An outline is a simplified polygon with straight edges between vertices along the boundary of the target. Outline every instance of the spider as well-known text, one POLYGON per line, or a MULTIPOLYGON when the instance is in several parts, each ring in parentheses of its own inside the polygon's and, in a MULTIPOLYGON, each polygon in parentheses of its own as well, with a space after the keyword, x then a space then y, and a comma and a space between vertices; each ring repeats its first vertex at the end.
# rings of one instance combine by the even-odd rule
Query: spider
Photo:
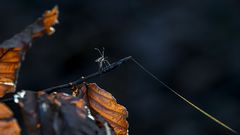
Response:
POLYGON ((101 56, 94 61, 97 62, 99 65, 99 70, 103 70, 105 65, 105 67, 106 67, 111 65, 107 59, 106 61, 107 57, 105 57, 104 53, 105 49, 103 46, 102 52, 100 49, 97 48, 93 48, 98 51, 100 55, 101 56))

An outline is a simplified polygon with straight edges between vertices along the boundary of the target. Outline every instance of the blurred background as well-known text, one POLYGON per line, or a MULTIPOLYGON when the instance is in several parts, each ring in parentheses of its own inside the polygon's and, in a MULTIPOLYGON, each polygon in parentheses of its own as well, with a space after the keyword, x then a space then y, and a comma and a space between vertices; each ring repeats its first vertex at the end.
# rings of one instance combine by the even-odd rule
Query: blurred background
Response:
MULTIPOLYGON (((152 0, 61 0, 1 0, 0 9, 0 41, 2 42, 17 33, 36 20, 46 10, 58 4, 60 11, 60 22, 56 27, 56 33, 50 37, 46 36, 34 42, 23 63, 21 69, 17 89, 38 90, 69 82, 97 71, 99 66, 93 61, 100 57, 98 52, 93 49, 105 47, 105 53, 111 63, 130 54, 135 58, 163 81, 205 110, 235 129, 240 131, 240 122, 239 118, 240 110, 239 88, 240 84, 240 1, 236 0, 152 0)), ((129 131, 130 135, 224 135, 231 133, 196 111, 143 72, 133 62, 128 62, 117 69, 105 75, 89 80, 89 82, 95 82, 101 87, 111 92, 120 103, 126 106, 129 112, 128 120, 130 124, 129 131)), ((21 124, 23 123, 18 106, 14 104, 10 104, 21 124)), ((24 135, 27 131, 23 130, 24 135)))

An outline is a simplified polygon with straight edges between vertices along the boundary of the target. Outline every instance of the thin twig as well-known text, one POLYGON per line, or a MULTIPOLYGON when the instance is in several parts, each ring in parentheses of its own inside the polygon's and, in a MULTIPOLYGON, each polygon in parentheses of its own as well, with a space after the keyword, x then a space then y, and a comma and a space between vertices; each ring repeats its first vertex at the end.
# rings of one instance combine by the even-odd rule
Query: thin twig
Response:
POLYGON ((129 60, 131 60, 131 58, 133 57, 129 56, 127 57, 126 57, 122 59, 121 59, 118 61, 113 63, 99 71, 91 74, 85 77, 81 77, 81 78, 75 81, 65 84, 49 88, 43 90, 41 90, 46 92, 49 93, 56 91, 56 90, 61 89, 72 87, 72 86, 80 84, 84 82, 85 81, 98 76, 109 72, 120 66, 121 64, 129 60))
MULTIPOLYGON (((118 67, 122 64, 132 59, 132 56, 128 56, 128 57, 123 58, 111 64, 110 65, 103 68, 97 72, 96 72, 84 77, 82 77, 79 79, 72 82, 70 82, 66 84, 56 86, 48 88, 41 90, 42 91, 49 93, 51 93, 55 91, 59 91, 58 90, 72 87, 72 86, 80 84, 90 79, 98 76, 109 72, 112 71, 118 67)), ((5 102, 12 101, 14 98, 12 96, 9 98, 5 98, 0 100, 0 102, 5 102)), ((38 92, 36 91, 31 91, 34 92, 38 92)), ((26 91, 28 91, 27 89, 26 91)))

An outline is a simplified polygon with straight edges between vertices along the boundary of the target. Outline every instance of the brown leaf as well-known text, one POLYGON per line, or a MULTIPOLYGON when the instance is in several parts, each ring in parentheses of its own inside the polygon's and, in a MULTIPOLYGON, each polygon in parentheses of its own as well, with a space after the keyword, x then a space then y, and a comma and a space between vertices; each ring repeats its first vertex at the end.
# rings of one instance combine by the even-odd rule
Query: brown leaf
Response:
POLYGON ((3 135, 20 135, 20 132, 21 130, 15 118, 13 118, 13 114, 12 112, 5 104, 1 103, 0 104, 0 134, 3 135))
POLYGON ((106 131, 108 131, 108 135, 112 135, 113 132, 110 127, 106 126, 102 127, 98 126, 96 121, 89 116, 91 116, 90 112, 83 99, 80 99, 72 96, 65 93, 57 93, 47 94, 43 92, 32 92, 26 91, 25 96, 21 99, 19 99, 19 104, 22 109, 23 114, 25 123, 29 134, 34 135, 77 135, 81 134, 94 135, 106 135, 106 131))
POLYGON ((20 66, 20 58, 22 49, 20 48, 13 48, 9 49, 5 48, 0 48, 0 97, 4 96, 6 92, 14 92, 15 90, 16 84, 15 84, 17 76, 17 73, 20 66))
POLYGON ((42 36, 46 33, 51 35, 54 31, 54 30, 52 26, 53 25, 58 22, 57 17, 58 19, 58 9, 59 8, 55 7, 51 10, 47 11, 43 14, 43 17, 39 18, 36 22, 30 25, 24 30, 21 33, 17 34, 8 40, 7 40, 1 44, 0 45, 0 97, 4 96, 6 93, 13 92, 15 91, 17 82, 18 72, 20 68, 21 62, 24 58, 25 53, 27 50, 31 45, 32 39, 38 38, 42 36))
POLYGON ((20 105, 23 119, 28 133, 30 133, 32 135, 41 135, 41 131, 39 127, 40 120, 38 112, 38 93, 34 92, 27 91, 24 95, 24 98, 19 100, 18 104, 20 105))
POLYGON ((42 31, 38 31, 34 32, 33 37, 36 38, 34 37, 39 37, 45 34, 46 32, 49 35, 53 34, 55 31, 55 30, 52 26, 56 24, 57 22, 58 24, 58 21, 59 11, 57 6, 56 6, 51 10, 45 11, 45 13, 44 13, 42 18, 38 18, 40 19, 36 22, 39 24, 40 24, 42 31))
MULTIPOLYGON (((103 117, 110 125, 114 130, 117 135, 124 135, 128 134, 128 123, 126 119, 128 117, 128 113, 125 107, 117 103, 116 100, 110 93, 99 87, 94 83, 91 83, 87 85, 87 96, 91 109, 92 109, 103 117)), ((84 90, 85 88, 83 87, 82 89, 84 90)))

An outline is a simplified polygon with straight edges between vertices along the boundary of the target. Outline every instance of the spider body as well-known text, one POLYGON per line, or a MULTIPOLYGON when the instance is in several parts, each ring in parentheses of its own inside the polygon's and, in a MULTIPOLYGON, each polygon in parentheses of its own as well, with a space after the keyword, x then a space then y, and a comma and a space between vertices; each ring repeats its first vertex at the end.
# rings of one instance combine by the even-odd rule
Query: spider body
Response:
POLYGON ((107 56, 106 58, 104 53, 105 49, 103 47, 102 52, 100 49, 96 48, 94 49, 97 50, 99 53, 100 55, 101 56, 94 61, 97 62, 99 66, 99 70, 102 70, 106 67, 111 65, 107 59, 107 56))

